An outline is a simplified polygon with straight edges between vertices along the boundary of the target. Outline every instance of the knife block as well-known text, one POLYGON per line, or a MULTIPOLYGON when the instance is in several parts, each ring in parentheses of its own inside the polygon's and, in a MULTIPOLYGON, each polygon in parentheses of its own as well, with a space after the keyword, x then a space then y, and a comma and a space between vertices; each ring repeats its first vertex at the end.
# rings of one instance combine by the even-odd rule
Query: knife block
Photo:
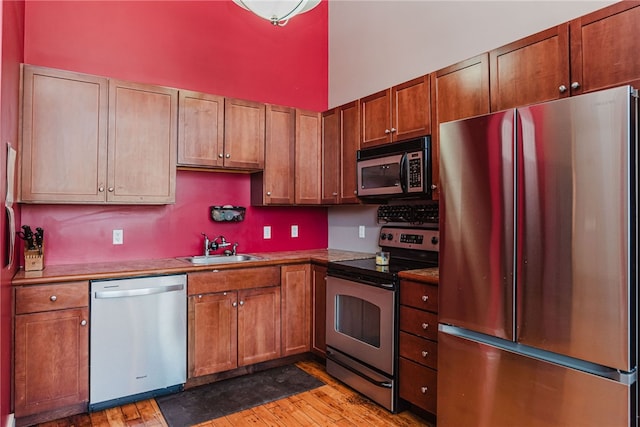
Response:
POLYGON ((25 271, 40 271, 44 269, 44 248, 37 250, 26 250, 25 248, 24 255, 25 260, 24 265, 25 271))

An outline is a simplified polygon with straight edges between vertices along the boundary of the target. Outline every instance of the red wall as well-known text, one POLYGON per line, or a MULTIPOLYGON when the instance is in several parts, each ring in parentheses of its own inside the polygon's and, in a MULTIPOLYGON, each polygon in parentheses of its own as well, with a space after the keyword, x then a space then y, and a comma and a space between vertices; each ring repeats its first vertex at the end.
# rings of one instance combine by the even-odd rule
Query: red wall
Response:
MULTIPOLYGON (((6 142, 11 142, 13 146, 17 147, 18 131, 19 92, 20 72, 19 65, 23 58, 24 18, 24 2, 4 1, 0 5, 1 38, 0 103, 0 166, 0 196, 4 205, 7 185, 5 168, 6 162, 6 142)), ((7 237, 5 208, 0 210, 0 227, 2 239, 0 239, 0 265, 1 269, 0 284, 0 425, 5 426, 8 415, 11 411, 10 404, 11 386, 12 308, 11 279, 16 269, 17 263, 5 266, 5 258, 7 250, 5 246, 5 238, 7 237)), ((21 207, 14 205, 19 215, 21 207)))
MULTIPOLYGON (((291 20, 286 27, 277 28, 237 6, 229 0, 219 1, 98 1, 94 2, 62 1, 26 1, 24 59, 27 63, 240 98, 321 111, 327 107, 327 4, 324 0, 317 8, 291 20)), ((325 208, 249 208, 250 176, 245 174, 209 173, 178 171, 176 204, 167 206, 84 206, 22 205, 21 223, 44 228, 46 239, 45 265, 180 256, 201 253, 201 231, 214 238, 217 233, 240 243, 238 251, 247 252, 327 248, 327 214, 325 208), (236 224, 211 222, 208 218, 208 206, 219 204, 248 206, 246 221, 236 224), (111 233, 115 228, 124 230, 124 246, 112 246, 111 233), (262 225, 272 225, 272 240, 262 240, 262 225), (292 239, 288 237, 291 224, 299 225, 300 237, 292 239)))

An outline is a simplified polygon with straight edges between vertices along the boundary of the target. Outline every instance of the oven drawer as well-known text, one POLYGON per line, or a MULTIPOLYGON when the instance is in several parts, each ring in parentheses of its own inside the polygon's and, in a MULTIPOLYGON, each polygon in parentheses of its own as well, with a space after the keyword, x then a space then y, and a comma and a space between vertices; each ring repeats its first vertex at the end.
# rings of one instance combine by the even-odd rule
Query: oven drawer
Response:
POLYGON ((433 369, 437 369, 437 343, 429 340, 412 335, 402 331, 400 331, 399 339, 400 345, 399 353, 401 357, 409 359, 422 365, 427 366, 433 369))
POLYGON ((438 321, 437 315, 433 313, 419 310, 411 307, 401 306, 400 309, 400 330, 437 341, 438 321))
POLYGON ((437 404, 437 376, 436 371, 400 357, 399 362, 399 394, 401 398, 431 413, 436 414, 437 404))
POLYGON ((420 309, 434 312, 438 312, 438 290, 437 286, 429 285, 417 282, 406 280, 402 280, 400 286, 400 304, 406 305, 420 309))

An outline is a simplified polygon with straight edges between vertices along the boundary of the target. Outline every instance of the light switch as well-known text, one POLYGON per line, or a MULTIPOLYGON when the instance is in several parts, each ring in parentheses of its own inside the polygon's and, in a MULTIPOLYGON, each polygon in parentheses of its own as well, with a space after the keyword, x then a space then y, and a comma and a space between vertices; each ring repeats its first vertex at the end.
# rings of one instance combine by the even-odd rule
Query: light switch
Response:
POLYGON ((297 238, 298 236, 298 225, 292 225, 291 228, 291 237, 293 238, 297 238))
POLYGON ((266 239, 271 239, 271 227, 269 226, 264 226, 263 231, 263 238, 266 239))
POLYGON ((122 245, 123 243, 123 230, 119 229, 115 229, 114 228, 112 237, 113 245, 122 245))
POLYGON ((364 225, 360 225, 359 228, 359 238, 365 238, 365 227, 364 225))

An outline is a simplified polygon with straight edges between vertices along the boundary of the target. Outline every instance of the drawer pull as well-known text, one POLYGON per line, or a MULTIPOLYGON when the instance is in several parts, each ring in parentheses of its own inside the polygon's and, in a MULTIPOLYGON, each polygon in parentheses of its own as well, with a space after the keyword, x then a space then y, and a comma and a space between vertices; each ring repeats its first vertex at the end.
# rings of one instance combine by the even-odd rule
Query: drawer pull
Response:
POLYGON ((423 295, 422 297, 422 301, 425 302, 427 302, 429 298, 427 295, 423 295))
POLYGON ((429 324, 427 323, 422 323, 422 325, 421 325, 424 330, 426 330, 429 326, 429 324))
POLYGON ((57 296, 56 295, 52 295, 51 297, 50 295, 50 301, 55 302, 57 300, 57 296))
POLYGON ((428 390, 428 387, 424 386, 420 388, 422 389, 421 390, 422 394, 426 394, 428 390))
POLYGON ((428 356, 428 352, 426 351, 422 351, 421 353, 423 358, 426 358, 428 356))
POLYGON ((87 325, 87 321, 86 320, 82 320, 80 324, 82 325, 80 326, 85 326, 87 325))

